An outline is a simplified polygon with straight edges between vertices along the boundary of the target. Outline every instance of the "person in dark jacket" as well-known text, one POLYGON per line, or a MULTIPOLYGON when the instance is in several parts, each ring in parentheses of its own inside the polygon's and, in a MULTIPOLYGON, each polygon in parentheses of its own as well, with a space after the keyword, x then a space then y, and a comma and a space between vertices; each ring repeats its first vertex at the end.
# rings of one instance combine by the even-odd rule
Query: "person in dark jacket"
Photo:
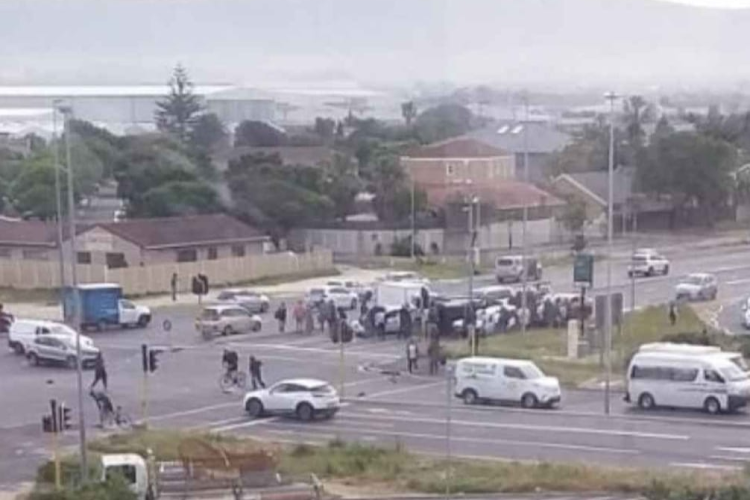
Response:
POLYGON ((103 356, 100 352, 97 356, 95 364, 94 373, 94 379, 90 387, 90 390, 93 390, 96 385, 101 381, 105 392, 107 391, 108 385, 108 380, 106 368, 103 356))
POLYGON ((249 370, 251 377, 251 381, 253 390, 257 390, 260 387, 265 389, 266 385, 262 378, 261 368, 262 366, 262 362, 253 356, 250 356, 249 361, 249 370))
POLYGON ((400 325, 398 337, 401 338, 407 338, 411 336, 412 330, 412 321, 411 312, 409 308, 408 304, 404 304, 399 312, 399 321, 400 325))
POLYGON ((9 333, 12 324, 15 318, 10 314, 4 311, 4 307, 3 304, 0 304, 0 333, 5 333, 5 334, 9 333))
POLYGON ((287 310, 286 305, 283 301, 277 310, 275 314, 275 319, 277 319, 279 326, 279 333, 285 333, 285 328, 287 317, 287 310))

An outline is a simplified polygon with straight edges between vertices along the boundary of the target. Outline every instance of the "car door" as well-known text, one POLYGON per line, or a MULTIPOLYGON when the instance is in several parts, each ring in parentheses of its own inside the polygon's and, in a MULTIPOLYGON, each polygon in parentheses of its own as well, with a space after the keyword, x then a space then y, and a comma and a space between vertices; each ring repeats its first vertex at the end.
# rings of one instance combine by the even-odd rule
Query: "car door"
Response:
POLYGON ((46 342, 48 356, 47 354, 46 359, 53 360, 51 361, 61 362, 65 361, 68 355, 67 349, 64 343, 58 339, 50 337, 43 337, 46 342))
POLYGON ((34 340, 32 345, 29 350, 36 353, 37 357, 40 359, 46 360, 50 359, 51 354, 50 341, 53 339, 43 336, 37 336, 34 340))
POLYGON ((127 300, 120 300, 119 304, 120 324, 126 325, 133 324, 137 323, 138 320, 135 305, 127 300))
POLYGON ((244 332, 243 316, 242 314, 243 310, 234 307, 223 311, 226 317, 226 321, 229 325, 233 332, 244 332))
POLYGON ((701 396, 700 401, 695 401, 693 405, 694 408, 702 408, 706 399, 711 395, 713 395, 723 404, 722 398, 717 396, 727 393, 726 383, 722 375, 716 370, 707 367, 706 369, 702 370, 704 391, 699 395, 701 396))
POLYGON ((251 314, 247 309, 236 310, 237 318, 237 331, 245 333, 249 332, 251 329, 251 314))
POLYGON ((521 369, 515 366, 509 366, 505 365, 502 369, 501 383, 499 384, 501 389, 501 395, 498 399, 509 401, 520 401, 525 385, 525 377, 521 369))
POLYGON ((299 394, 301 388, 295 384, 285 383, 281 383, 269 390, 268 397, 268 405, 266 405, 267 410, 271 412, 278 413, 293 412, 296 407, 296 399, 299 394))

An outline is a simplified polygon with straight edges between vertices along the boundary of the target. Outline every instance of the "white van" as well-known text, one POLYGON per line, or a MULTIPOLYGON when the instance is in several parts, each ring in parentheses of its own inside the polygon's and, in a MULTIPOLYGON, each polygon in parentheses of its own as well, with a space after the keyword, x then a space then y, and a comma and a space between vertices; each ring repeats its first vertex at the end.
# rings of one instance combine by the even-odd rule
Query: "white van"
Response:
POLYGON ((467 404, 474 404, 481 401, 499 401, 519 403, 526 408, 532 408, 540 406, 552 407, 561 401, 561 392, 558 378, 548 377, 531 361, 523 360, 483 357, 470 357, 458 360, 455 370, 455 396, 461 398, 467 404))
POLYGON ((733 411, 746 405, 750 399, 750 376, 722 352, 712 352, 701 354, 652 350, 635 353, 631 361, 626 375, 627 381, 625 401, 638 405, 643 409, 652 409, 658 406, 680 408, 703 409, 709 413, 716 414, 725 411, 733 411))
POLYGON ((679 353, 687 355, 700 355, 713 354, 727 359, 736 365, 745 372, 750 372, 750 368, 747 364, 742 354, 738 352, 722 351, 720 347, 716 346, 687 344, 683 343, 655 342, 641 345, 638 352, 670 352, 679 353))
MULTIPOLYGON (((64 324, 50 321, 25 319, 17 319, 11 325, 8 337, 8 345, 11 350, 18 354, 25 354, 27 349, 35 340, 38 336, 51 334, 70 337, 74 339, 78 333, 74 330, 64 324)), ((93 342, 89 337, 81 336, 81 342, 84 347, 93 347, 93 342)))

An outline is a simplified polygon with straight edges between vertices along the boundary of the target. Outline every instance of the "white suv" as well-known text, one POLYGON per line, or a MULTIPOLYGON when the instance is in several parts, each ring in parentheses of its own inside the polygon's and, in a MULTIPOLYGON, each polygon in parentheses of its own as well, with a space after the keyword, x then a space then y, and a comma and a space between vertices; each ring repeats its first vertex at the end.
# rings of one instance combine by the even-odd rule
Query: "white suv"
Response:
POLYGON ((292 379, 281 381, 266 389, 248 392, 245 396, 243 402, 243 408, 251 417, 256 418, 266 415, 277 414, 295 416, 304 421, 313 420, 316 416, 331 417, 340 409, 340 399, 335 389, 327 382, 314 379, 292 379))
MULTIPOLYGON (((53 334, 53 335, 69 337, 74 340, 78 332, 63 324, 51 321, 20 319, 14 321, 11 325, 8 337, 8 345, 11 350, 18 354, 25 354, 28 348, 38 337, 53 334)), ((93 343, 89 337, 81 336, 81 343, 82 347, 93 347, 93 343)))
MULTIPOLYGON (((74 337, 63 335, 49 334, 39 336, 30 344, 26 348, 26 354, 30 364, 37 366, 43 363, 54 364, 61 364, 73 369, 77 367, 78 363, 76 344, 74 337)), ((88 342, 81 346, 81 352, 82 368, 94 367, 100 350, 88 342)))
POLYGON ((636 275, 649 276, 653 276, 657 274, 668 276, 670 264, 666 258, 656 252, 649 250, 639 250, 633 254, 630 265, 628 267, 628 276, 632 277, 636 275))

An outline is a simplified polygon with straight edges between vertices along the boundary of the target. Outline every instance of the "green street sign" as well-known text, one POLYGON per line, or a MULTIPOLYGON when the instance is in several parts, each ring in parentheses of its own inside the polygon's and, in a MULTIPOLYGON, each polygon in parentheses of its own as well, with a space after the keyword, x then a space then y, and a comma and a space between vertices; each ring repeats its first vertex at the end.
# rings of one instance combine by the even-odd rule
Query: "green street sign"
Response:
POLYGON ((593 278, 594 260, 593 255, 587 254, 576 254, 574 262, 574 283, 588 284, 590 287, 593 283, 593 278))

